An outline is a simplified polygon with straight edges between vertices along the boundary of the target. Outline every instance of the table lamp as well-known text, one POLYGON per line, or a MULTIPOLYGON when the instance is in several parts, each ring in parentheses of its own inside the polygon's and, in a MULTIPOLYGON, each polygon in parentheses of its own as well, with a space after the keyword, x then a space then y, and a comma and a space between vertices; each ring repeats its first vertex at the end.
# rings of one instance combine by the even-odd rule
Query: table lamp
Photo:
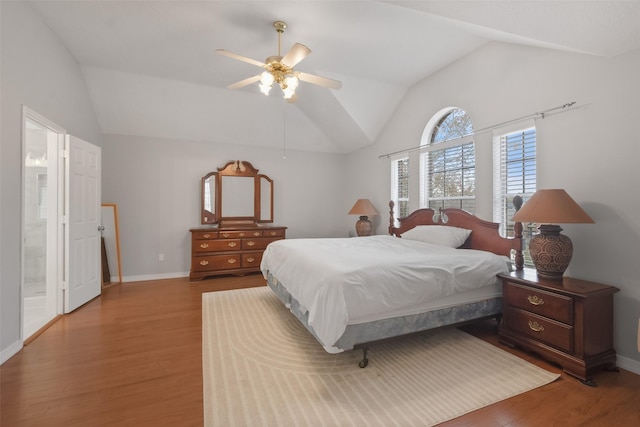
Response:
POLYGON ((358 199, 354 206, 351 209, 348 214, 353 215, 360 215, 359 219, 356 223, 356 231, 358 236, 370 236, 372 232, 372 224, 368 217, 368 216, 379 215, 376 209, 368 199, 358 199))
POLYGON ((536 192, 511 219, 517 222, 531 222, 539 224, 539 234, 534 235, 531 239, 529 245, 530 254, 538 275, 543 278, 555 280, 561 280, 564 272, 570 263, 573 252, 573 245, 569 237, 561 234, 562 228, 554 224, 569 223, 594 223, 593 219, 562 189, 543 189, 536 192))

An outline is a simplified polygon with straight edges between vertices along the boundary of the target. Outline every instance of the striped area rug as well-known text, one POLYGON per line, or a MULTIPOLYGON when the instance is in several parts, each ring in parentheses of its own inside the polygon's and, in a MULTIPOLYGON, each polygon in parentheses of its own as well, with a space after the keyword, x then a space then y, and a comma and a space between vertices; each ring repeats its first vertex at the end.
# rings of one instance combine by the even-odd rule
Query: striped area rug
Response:
POLYGON ((363 369, 358 367, 362 351, 350 351, 338 354, 328 354, 272 293, 268 287, 261 287, 203 294, 203 369, 205 426, 368 426, 431 426, 551 382, 559 377, 477 338, 453 328, 447 328, 374 346, 369 351, 369 366, 363 369))

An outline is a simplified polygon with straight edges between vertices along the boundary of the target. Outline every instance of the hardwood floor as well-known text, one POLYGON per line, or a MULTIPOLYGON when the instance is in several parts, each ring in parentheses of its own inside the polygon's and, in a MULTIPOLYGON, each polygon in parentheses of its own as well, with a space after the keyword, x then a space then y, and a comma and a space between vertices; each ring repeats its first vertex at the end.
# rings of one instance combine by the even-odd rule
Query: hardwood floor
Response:
MULTIPOLYGON (((189 282, 187 278, 121 284, 105 289, 103 295, 63 318, 0 367, 0 426, 201 426, 203 422, 201 350, 201 293, 206 292, 264 285, 261 274, 242 277, 222 277, 199 282, 189 282)), ((640 376, 622 370, 618 372, 600 372, 595 377, 598 387, 587 387, 565 374, 554 383, 479 410, 443 424, 447 426, 605 426, 640 426, 640 376)), ((561 372, 558 368, 523 352, 498 345, 495 323, 487 322, 464 328, 469 332, 552 371, 561 372)))

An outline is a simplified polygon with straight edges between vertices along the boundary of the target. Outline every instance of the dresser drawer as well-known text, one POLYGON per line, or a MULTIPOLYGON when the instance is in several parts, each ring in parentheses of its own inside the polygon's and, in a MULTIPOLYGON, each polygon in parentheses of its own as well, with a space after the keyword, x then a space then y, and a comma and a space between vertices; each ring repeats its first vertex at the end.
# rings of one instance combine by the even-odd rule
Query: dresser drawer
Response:
POLYGON ((513 283, 505 282, 503 290, 503 297, 507 305, 519 308, 569 325, 573 324, 573 300, 569 297, 548 292, 530 287, 522 286, 513 283))
POLYGON ((268 237, 284 237, 285 233, 285 230, 283 229, 276 229, 272 230, 268 229, 263 231, 263 236, 268 237))
POLYGON ((242 249, 255 249, 264 250, 268 244, 279 239, 269 238, 252 238, 248 239, 242 239, 242 249))
POLYGON ((222 255, 200 256, 192 258, 192 271, 210 271, 241 268, 241 254, 226 254, 222 255))
POLYGON ((192 244, 192 249, 194 253, 216 252, 223 251, 227 251, 240 250, 242 246, 242 239, 223 239, 221 240, 194 240, 192 244))
POLYGON ((195 231, 193 232, 192 233, 192 239, 197 240, 210 239, 214 239, 218 237, 218 232, 216 231, 195 231))
POLYGON ((233 231, 219 231, 219 238, 230 239, 242 238, 251 237, 261 237, 263 234, 262 230, 237 230, 233 231))
POLYGON ((242 254, 242 267, 244 268, 255 267, 260 267, 262 256, 262 252, 256 252, 254 253, 246 253, 242 254))
POLYGON ((544 343, 568 353, 573 352, 573 327, 529 312, 511 307, 507 307, 505 314, 505 326, 507 329, 522 335, 527 336, 539 342, 544 343))

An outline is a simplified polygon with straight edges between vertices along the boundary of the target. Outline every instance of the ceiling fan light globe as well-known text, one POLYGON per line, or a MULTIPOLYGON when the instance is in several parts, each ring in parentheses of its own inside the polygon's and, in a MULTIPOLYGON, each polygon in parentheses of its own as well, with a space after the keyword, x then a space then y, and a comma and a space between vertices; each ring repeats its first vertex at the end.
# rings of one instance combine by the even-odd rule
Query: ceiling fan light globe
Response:
POLYGON ((291 99, 295 93, 295 89, 293 88, 288 87, 283 89, 284 99, 291 99))
POLYGON ((261 83, 259 86, 260 87, 260 91, 265 95, 269 95, 269 93, 271 89, 272 86, 270 85, 266 85, 261 83))
POLYGON ((284 82, 287 88, 291 88, 294 92, 298 86, 299 82, 298 78, 294 75, 289 75, 285 77, 284 82))
POLYGON ((265 71, 261 74, 260 81, 261 85, 269 86, 270 87, 274 81, 274 77, 270 72, 266 71, 265 71))

